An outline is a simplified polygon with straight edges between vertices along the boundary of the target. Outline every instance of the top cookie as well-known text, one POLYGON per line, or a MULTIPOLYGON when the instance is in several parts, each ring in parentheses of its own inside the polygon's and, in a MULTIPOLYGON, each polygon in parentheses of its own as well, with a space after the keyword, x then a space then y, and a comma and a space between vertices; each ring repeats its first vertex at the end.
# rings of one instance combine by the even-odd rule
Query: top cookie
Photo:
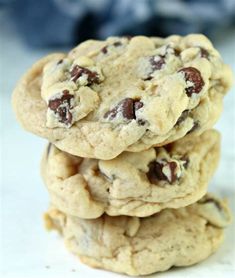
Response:
POLYGON ((205 130, 212 127, 220 115, 222 106, 222 98, 231 85, 231 70, 222 61, 218 53, 207 38, 202 35, 189 35, 185 37, 171 36, 165 39, 140 36, 130 38, 124 37, 120 38, 116 37, 109 38, 105 41, 97 41, 91 40, 84 42, 67 54, 53 54, 42 59, 33 66, 19 82, 14 92, 13 102, 18 119, 26 129, 46 138, 59 148, 74 155, 102 159, 111 159, 124 151, 138 152, 154 146, 160 146, 179 139, 189 132, 194 132, 200 134, 205 130))

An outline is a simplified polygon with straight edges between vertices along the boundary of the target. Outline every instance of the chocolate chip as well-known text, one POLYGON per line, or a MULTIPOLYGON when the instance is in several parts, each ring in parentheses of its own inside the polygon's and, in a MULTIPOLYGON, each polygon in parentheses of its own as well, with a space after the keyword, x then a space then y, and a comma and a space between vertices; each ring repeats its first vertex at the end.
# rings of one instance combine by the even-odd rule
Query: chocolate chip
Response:
POLYGON ((58 110, 58 114, 60 119, 59 121, 66 124, 71 124, 72 120, 72 115, 70 111, 69 111, 67 107, 60 107, 58 110))
POLYGON ((149 170, 146 175, 147 175, 148 179, 151 182, 149 183, 156 184, 160 180, 166 180, 166 178, 164 174, 162 172, 163 165, 155 161, 151 161, 148 166, 149 170))
MULTIPOLYGON (((108 50, 109 46, 108 45, 104 46, 101 50, 101 51, 103 54, 107 54, 108 52, 108 50)), ((122 42, 118 41, 116 43, 115 41, 112 45, 115 47, 117 47, 122 46, 122 42)))
POLYGON ((107 54, 108 50, 108 48, 107 50, 108 46, 104 46, 101 50, 101 51, 103 54, 107 54))
POLYGON ((142 119, 138 119, 137 122, 140 126, 144 126, 146 123, 146 121, 142 119))
POLYGON ((188 110, 184 110, 181 115, 178 119, 175 125, 180 125, 184 120, 185 122, 185 120, 188 116, 190 111, 188 110))
POLYGON ((113 46, 117 47, 122 45, 123 44, 119 41, 116 42, 115 43, 114 41, 113 46))
POLYGON ((90 70, 84 67, 82 67, 77 65, 76 64, 70 72, 71 78, 71 80, 75 82, 83 75, 87 75, 87 85, 98 84, 100 83, 100 80, 97 72, 93 71, 90 70))
POLYGON ((135 111, 138 110, 143 107, 143 103, 140 101, 134 101, 134 109, 135 111))
POLYGON ((176 171, 175 170, 177 169, 177 165, 175 161, 167 162, 166 160, 161 162, 154 161, 150 162, 149 166, 148 164, 149 170, 147 174, 146 174, 150 182, 150 183, 155 184, 162 180, 168 181, 170 184, 174 183, 177 179, 176 171), (163 172, 163 167, 168 167, 169 169, 170 176, 166 176, 163 172))
POLYGON ((63 63, 63 59, 60 59, 57 63, 58 66, 60 64, 63 63))
POLYGON ((178 49, 172 48, 172 47, 168 45, 166 48, 165 53, 164 55, 151 56, 149 59, 149 63, 150 61, 152 71, 150 72, 149 76, 148 76, 143 80, 151 80, 152 78, 152 73, 157 70, 161 70, 165 63, 166 63, 165 60, 166 56, 172 53, 172 51, 175 56, 179 56, 180 55, 180 51, 178 49))
POLYGON ((181 51, 179 49, 173 48, 174 54, 174 55, 178 57, 179 56, 181 51))
POLYGON ((158 56, 152 56, 149 58, 149 62, 151 66, 151 72, 149 72, 148 76, 143 79, 143 80, 148 81, 146 80, 150 80, 154 77, 152 75, 154 71, 159 70, 162 68, 165 63, 165 57, 164 55, 160 55, 158 56))
POLYGON ((203 59, 204 58, 208 59, 209 57, 209 52, 205 49, 200 47, 200 55, 203 59))
POLYGON ((127 98, 122 101, 120 106, 119 106, 121 109, 123 117, 127 119, 134 119, 135 117, 134 105, 134 100, 130 98, 127 98))
MULTIPOLYGON (((113 119, 115 118, 118 112, 118 106, 117 106, 112 109, 108 111, 104 114, 104 118, 108 118, 112 120, 113 119)), ((121 105, 121 103, 117 104, 120 105, 121 105)))
POLYGON ((168 162, 168 164, 171 174, 170 179, 168 176, 168 180, 170 183, 174 183, 177 179, 177 174, 176 176, 175 170, 177 169, 177 165, 176 162, 171 161, 173 162, 168 162))
POLYGON ((200 71, 193 67, 186 67, 188 68, 183 68, 178 71, 184 73, 185 80, 191 82, 193 85, 189 87, 188 86, 185 90, 188 97, 191 97, 193 93, 198 94, 202 89, 205 83, 204 82, 201 75, 200 71))
POLYGON ((71 101, 74 97, 73 95, 69 94, 69 92, 68 90, 64 90, 61 97, 49 100, 48 107, 58 116, 59 120, 59 122, 63 123, 67 125, 70 125, 72 121, 72 115, 70 111, 71 108, 73 108, 71 102, 71 101))
POLYGON ((165 56, 160 55, 158 56, 154 56, 150 57, 150 60, 149 60, 152 67, 152 69, 153 71, 158 70, 160 70, 165 63, 165 56))
POLYGON ((118 113, 121 112, 123 117, 130 120, 135 119, 136 119, 136 115, 135 112, 142 107, 143 107, 143 103, 141 101, 132 99, 133 98, 125 98, 116 105, 113 109, 106 112, 104 116, 104 118, 108 118, 109 117, 111 119, 115 118, 118 113))

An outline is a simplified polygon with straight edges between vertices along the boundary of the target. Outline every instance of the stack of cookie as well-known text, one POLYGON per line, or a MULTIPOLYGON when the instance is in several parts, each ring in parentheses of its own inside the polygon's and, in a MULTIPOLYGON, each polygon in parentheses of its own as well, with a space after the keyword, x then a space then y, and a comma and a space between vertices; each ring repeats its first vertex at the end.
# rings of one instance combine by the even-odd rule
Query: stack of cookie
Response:
POLYGON ((226 203, 207 193, 207 186, 218 164, 220 148, 220 136, 218 132, 211 129, 220 116, 224 96, 231 84, 231 70, 223 63, 219 54, 213 47, 210 41, 202 35, 189 35, 185 37, 171 36, 165 39, 140 36, 134 37, 113 37, 103 41, 88 40, 66 54, 52 54, 38 61, 25 75, 16 87, 13 98, 14 107, 19 121, 28 130, 51 141, 44 153, 42 163, 42 175, 50 195, 51 205, 45 217, 48 228, 57 230, 62 234, 69 249, 80 257, 82 261, 94 267, 102 268, 131 275, 142 275, 166 270, 173 266, 184 266, 193 264, 206 258, 218 248, 223 238, 223 229, 230 221, 230 214, 226 203))

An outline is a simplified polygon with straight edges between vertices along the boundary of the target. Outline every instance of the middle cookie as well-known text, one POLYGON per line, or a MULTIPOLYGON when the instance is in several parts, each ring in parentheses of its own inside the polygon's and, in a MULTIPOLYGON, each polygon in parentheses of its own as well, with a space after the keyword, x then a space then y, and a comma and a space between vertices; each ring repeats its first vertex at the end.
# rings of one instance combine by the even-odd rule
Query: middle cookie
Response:
POLYGON ((209 130, 198 136, 189 135, 173 143, 167 145, 163 147, 153 148, 137 153, 132 153, 126 152, 113 159, 108 161, 86 158, 77 157, 61 151, 54 146, 50 144, 44 154, 42 162, 42 175, 49 191, 52 204, 65 213, 82 218, 96 218, 102 215, 104 212, 111 216, 122 215, 145 217, 160 211, 165 208, 178 208, 186 206, 195 202, 201 198, 206 192, 208 183, 215 170, 218 163, 220 150, 220 137, 218 132, 214 130, 209 130))

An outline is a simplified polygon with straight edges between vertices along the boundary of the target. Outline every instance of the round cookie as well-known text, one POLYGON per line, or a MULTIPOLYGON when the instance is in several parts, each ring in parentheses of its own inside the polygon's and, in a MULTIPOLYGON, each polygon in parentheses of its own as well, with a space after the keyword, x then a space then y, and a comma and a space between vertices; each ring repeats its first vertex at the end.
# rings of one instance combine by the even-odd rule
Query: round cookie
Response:
POLYGON ((89 40, 81 44, 67 54, 52 54, 38 61, 24 76, 19 82, 14 92, 13 103, 19 122, 28 130, 38 135, 46 138, 60 149, 77 156, 108 160, 113 158, 124 151, 139 152, 154 146, 160 146, 184 137, 187 133, 192 132, 198 135, 213 126, 221 113, 223 97, 231 85, 232 74, 230 69, 222 61, 218 53, 207 38, 202 35, 194 35, 182 37, 174 35, 165 39, 140 36, 134 37, 112 37, 104 41, 89 40))
POLYGON ((160 271, 164 271, 174 266, 187 266, 200 262, 216 251, 223 239, 223 228, 227 226, 231 219, 230 213, 227 206, 223 201, 219 200, 208 194, 202 199, 196 203, 187 207, 178 209, 167 209, 147 218, 142 218, 122 216, 112 217, 105 215, 93 220, 87 220, 67 215, 52 207, 45 216, 46 224, 47 228, 58 230, 62 235, 69 250, 80 257, 81 261, 93 267, 105 269, 130 275, 145 275, 160 271))
POLYGON ((153 214, 165 208, 177 208, 186 206, 199 200, 206 192, 208 183, 216 168, 218 163, 220 150, 220 137, 218 132, 214 130, 209 130, 198 136, 188 135, 181 139, 164 147, 152 148, 148 150, 136 153, 125 152, 110 161, 76 157, 62 151, 50 144, 44 154, 41 165, 42 167, 42 175, 50 195, 51 203, 59 209, 67 214, 83 218, 96 218, 102 215, 104 212, 111 216, 122 215, 145 217, 153 214))

